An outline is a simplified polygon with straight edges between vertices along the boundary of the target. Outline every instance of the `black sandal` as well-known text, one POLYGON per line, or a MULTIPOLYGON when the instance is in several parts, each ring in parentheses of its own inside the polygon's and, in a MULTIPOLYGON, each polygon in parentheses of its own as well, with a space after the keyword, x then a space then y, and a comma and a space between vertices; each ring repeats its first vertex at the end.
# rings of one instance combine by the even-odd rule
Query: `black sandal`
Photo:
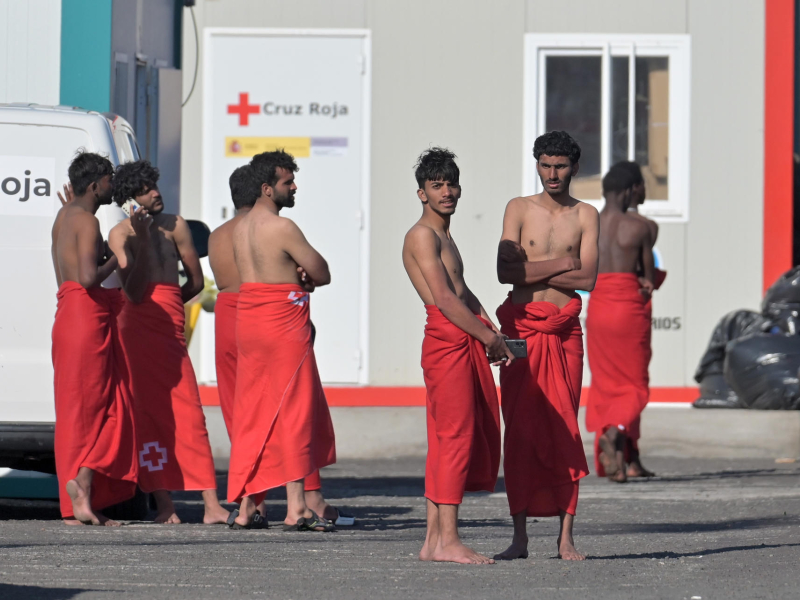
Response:
POLYGON ((228 526, 232 529, 237 530, 268 529, 269 527, 268 521, 257 512, 256 511, 251 522, 246 525, 242 525, 234 521, 239 514, 241 513, 236 509, 230 513, 227 522, 228 526))
POLYGON ((283 524, 283 531, 305 531, 328 532, 332 532, 336 530, 335 524, 331 521, 318 516, 313 510, 312 513, 312 518, 306 518, 304 517, 298 520, 296 524, 291 525, 283 524))

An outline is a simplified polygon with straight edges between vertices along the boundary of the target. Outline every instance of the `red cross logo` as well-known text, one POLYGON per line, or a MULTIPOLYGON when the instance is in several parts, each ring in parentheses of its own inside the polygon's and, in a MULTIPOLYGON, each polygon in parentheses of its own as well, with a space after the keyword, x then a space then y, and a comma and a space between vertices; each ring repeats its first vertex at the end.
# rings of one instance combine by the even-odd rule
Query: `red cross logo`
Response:
POLYGON ((164 469, 163 465, 167 463, 167 452, 166 448, 162 448, 157 441, 153 442, 145 443, 142 451, 139 452, 139 461, 141 467, 147 467, 148 471, 159 471, 164 469))
POLYGON ((239 105, 228 105, 227 110, 228 114, 239 114, 239 125, 244 126, 249 125, 249 114, 260 114, 260 106, 258 105, 249 104, 249 93, 239 93, 239 105))
POLYGON ((289 294, 288 298, 292 303, 294 305, 302 306, 308 302, 309 298, 308 294, 304 292, 299 292, 293 291, 289 294))

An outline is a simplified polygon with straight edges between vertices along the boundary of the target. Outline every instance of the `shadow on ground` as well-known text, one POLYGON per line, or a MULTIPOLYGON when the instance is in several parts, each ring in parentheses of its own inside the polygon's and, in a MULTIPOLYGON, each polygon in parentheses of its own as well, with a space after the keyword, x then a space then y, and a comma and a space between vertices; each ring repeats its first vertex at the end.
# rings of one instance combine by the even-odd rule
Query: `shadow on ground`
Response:
POLYGON ((586 560, 653 559, 673 559, 699 557, 743 551, 771 549, 800 547, 800 543, 774 544, 765 544, 752 545, 734 546, 683 553, 669 552, 659 552, 636 554, 630 554, 606 556, 589 556, 586 560))
MULTIPOLYGON (((6 584, 0 583, 0 598, 5 598, 11 600, 68 600, 84 592, 97 591, 102 590, 95 590, 76 588, 48 588, 39 586, 6 584)), ((107 589, 102 592, 108 593, 107 589)))

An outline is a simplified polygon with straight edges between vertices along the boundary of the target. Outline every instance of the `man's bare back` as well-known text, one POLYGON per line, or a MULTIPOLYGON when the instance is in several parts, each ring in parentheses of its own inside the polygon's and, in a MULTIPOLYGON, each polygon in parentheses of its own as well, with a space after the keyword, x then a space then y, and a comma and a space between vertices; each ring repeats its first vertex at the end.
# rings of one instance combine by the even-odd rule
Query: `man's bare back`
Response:
POLYGON ((81 281, 79 264, 81 255, 81 249, 94 249, 95 263, 99 265, 104 254, 104 245, 97 218, 85 209, 75 205, 69 205, 62 207, 57 215, 52 231, 52 252, 56 277, 59 286, 67 280, 83 284, 87 282, 81 281))
POLYGON ((297 269, 299 264, 291 252, 305 239, 301 231, 293 221, 273 213, 264 207, 257 205, 235 225, 233 236, 233 249, 241 283, 258 283, 281 284, 298 283, 297 269))
POLYGON ((631 202, 637 198, 635 178, 626 168, 613 167, 603 178, 603 193, 605 200, 605 205, 600 215, 599 260, 599 273, 622 273, 641 274, 642 293, 649 296, 653 289, 654 275, 653 241, 651 222, 647 219, 628 210, 631 202))
POLYGON ((624 213, 617 211, 604 211, 600 213, 599 262, 599 273, 638 273, 641 258, 648 252, 652 257, 652 244, 651 229, 643 218, 630 212, 624 213))
POLYGON ((208 242, 209 261, 216 284, 219 292, 238 292, 241 282, 235 260, 233 246, 234 232, 236 225, 241 221, 246 211, 237 213, 231 220, 226 222, 212 232, 208 242))
POLYGON ((81 197, 74 198, 71 184, 63 186, 66 199, 59 194, 63 206, 57 214, 51 233, 51 255, 58 285, 60 286, 66 281, 76 282, 87 288, 100 286, 105 279, 113 272, 117 265, 117 260, 111 253, 106 260, 106 248, 95 213, 101 204, 110 204, 111 194, 111 176, 105 176, 90 186, 81 197))
POLYGON ((576 290, 591 290, 596 275, 598 223, 596 208, 570 197, 562 202, 555 202, 546 192, 531 196, 515 198, 508 203, 505 213, 498 268, 502 283, 513 283, 512 299, 513 303, 550 302, 561 308, 566 305, 574 295, 576 290), (507 264, 521 261, 535 264, 526 265, 523 273, 517 265, 517 275, 501 272, 514 266, 507 264))
POLYGON ((327 262, 308 242, 299 227, 290 219, 279 216, 280 209, 294 205, 294 195, 296 188, 293 171, 278 166, 276 170, 277 180, 274 185, 263 184, 263 192, 254 205, 235 225, 233 231, 233 254, 241 283, 300 284, 310 291, 316 286, 329 284, 331 280, 327 262))

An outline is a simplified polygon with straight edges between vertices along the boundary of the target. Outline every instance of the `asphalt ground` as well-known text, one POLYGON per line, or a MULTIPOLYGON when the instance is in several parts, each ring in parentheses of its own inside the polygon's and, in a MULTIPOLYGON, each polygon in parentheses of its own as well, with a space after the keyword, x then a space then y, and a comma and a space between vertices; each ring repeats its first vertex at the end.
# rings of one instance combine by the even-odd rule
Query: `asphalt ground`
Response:
MULTIPOLYGON (((483 567, 421 562, 416 558, 424 536, 423 459, 347 460, 323 471, 324 490, 328 499, 356 515, 360 525, 333 533, 284 533, 277 527, 264 531, 233 531, 224 526, 203 526, 200 494, 175 494, 177 509, 187 524, 168 526, 136 521, 119 528, 69 527, 60 523, 56 502, 0 500, 0 599, 201 598, 351 599, 399 598, 540 598, 645 599, 800 598, 800 463, 778 463, 769 459, 744 461, 657 458, 644 462, 662 476, 619 486, 591 476, 582 483, 576 528, 576 546, 589 556, 584 563, 567 562, 556 559, 557 519, 529 520, 530 558, 483 567)), ((461 533, 467 544, 490 556, 509 544, 512 530, 501 479, 496 494, 468 494, 462 508, 461 533)), ((271 521, 281 522, 285 506, 277 490, 268 499, 271 521)), ((225 490, 225 472, 218 473, 219 489, 225 490)))

